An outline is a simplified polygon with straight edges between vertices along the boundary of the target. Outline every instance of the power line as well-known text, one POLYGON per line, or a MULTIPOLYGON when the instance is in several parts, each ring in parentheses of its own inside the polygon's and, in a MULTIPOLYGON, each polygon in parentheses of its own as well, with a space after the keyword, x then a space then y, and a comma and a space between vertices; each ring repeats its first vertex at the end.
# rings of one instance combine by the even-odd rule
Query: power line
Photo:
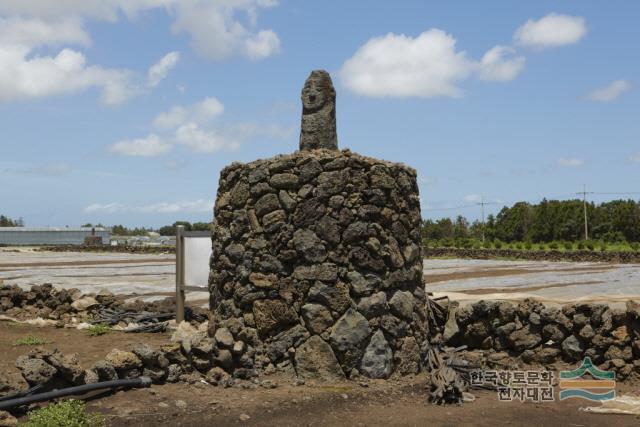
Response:
POLYGON ((422 210, 429 211, 440 211, 457 210, 476 206, 476 204, 471 204, 469 205, 465 205, 453 207, 439 208, 425 208, 422 210))

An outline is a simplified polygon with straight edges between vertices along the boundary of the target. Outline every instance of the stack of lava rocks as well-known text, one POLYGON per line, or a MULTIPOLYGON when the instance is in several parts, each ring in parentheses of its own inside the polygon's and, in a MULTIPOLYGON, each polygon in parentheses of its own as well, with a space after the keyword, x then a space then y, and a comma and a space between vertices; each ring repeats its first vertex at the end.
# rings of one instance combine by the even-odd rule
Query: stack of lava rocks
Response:
POLYGON ((420 347, 426 336, 425 292, 422 283, 422 258, 419 226, 421 220, 416 171, 406 166, 361 156, 346 150, 338 151, 335 133, 335 92, 327 72, 313 71, 302 92, 303 110, 300 152, 244 164, 234 163, 221 171, 215 210, 210 279, 211 306, 213 314, 211 333, 215 333, 215 327, 223 327, 235 334, 233 338, 251 346, 256 368, 292 370, 301 377, 337 379, 361 374, 373 378, 386 378, 395 371, 403 375, 420 371, 420 347))

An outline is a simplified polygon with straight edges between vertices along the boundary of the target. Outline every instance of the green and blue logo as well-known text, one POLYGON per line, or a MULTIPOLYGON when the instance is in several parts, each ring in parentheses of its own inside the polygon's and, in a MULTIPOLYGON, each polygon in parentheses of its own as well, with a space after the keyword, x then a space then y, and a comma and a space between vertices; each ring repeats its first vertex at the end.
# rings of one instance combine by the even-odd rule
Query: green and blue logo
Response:
POLYGON ((559 397, 561 401, 570 398, 580 398, 595 401, 603 401, 615 398, 615 372, 611 371, 603 371, 594 366, 590 357, 586 357, 577 369, 570 371, 561 371, 559 385, 561 389, 559 397), (581 378, 588 373, 591 378, 581 378))

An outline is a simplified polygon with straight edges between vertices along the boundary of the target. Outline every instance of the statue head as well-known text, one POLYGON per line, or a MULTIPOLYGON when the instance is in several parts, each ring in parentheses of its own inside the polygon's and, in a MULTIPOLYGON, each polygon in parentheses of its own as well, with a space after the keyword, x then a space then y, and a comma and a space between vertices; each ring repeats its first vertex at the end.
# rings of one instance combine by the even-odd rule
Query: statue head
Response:
POLYGON ((335 104, 336 93, 329 73, 323 70, 313 70, 305 82, 301 95, 303 108, 303 112, 310 111, 316 111, 324 107, 327 103, 331 103, 335 104))
POLYGON ((336 94, 329 73, 323 70, 313 70, 306 80, 301 93, 302 107, 302 118, 300 138, 300 150, 327 149, 334 150, 338 149, 337 141, 335 108, 336 94))

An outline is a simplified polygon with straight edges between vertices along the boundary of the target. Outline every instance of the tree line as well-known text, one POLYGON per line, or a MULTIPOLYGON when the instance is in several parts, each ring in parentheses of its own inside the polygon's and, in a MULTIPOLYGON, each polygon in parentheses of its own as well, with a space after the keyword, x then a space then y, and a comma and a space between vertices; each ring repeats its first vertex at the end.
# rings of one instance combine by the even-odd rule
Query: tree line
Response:
MULTIPOLYGON (((519 202, 510 207, 504 206, 497 215, 488 215, 484 225, 478 220, 471 222, 461 215, 454 220, 448 218, 422 220, 422 236, 429 240, 481 238, 484 231, 485 239, 507 242, 523 242, 546 243, 554 241, 576 241, 584 239, 584 206, 582 200, 543 200, 539 203, 519 202)), ((628 200, 614 200, 597 204, 593 202, 587 202, 587 218, 589 238, 615 243, 620 242, 640 242, 640 201, 628 200)))
POLYGON ((129 228, 122 225, 114 225, 110 227, 106 227, 101 224, 94 224, 88 223, 83 225, 82 227, 99 227, 110 228, 112 235, 121 236, 142 236, 146 235, 150 232, 157 232, 163 236, 175 236, 177 225, 183 225, 186 231, 208 231, 210 228, 210 223, 200 222, 191 223, 187 221, 177 221, 170 225, 163 226, 157 229, 141 227, 129 228))
POLYGON ((17 220, 14 220, 4 215, 0 215, 0 227, 20 227, 24 226, 24 222, 22 218, 18 218, 17 220))

